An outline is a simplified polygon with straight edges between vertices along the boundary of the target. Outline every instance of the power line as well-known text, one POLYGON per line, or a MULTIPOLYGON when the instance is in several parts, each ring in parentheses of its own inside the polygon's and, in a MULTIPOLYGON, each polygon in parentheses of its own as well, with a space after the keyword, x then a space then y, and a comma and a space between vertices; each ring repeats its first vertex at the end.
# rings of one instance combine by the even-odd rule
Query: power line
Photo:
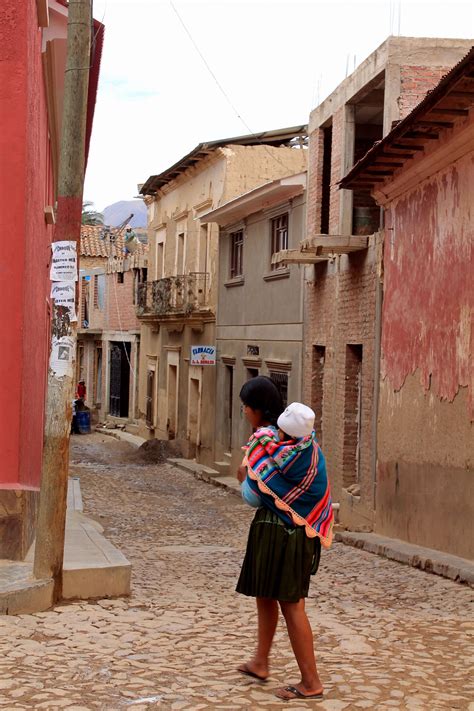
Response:
POLYGON ((220 82, 198 45, 189 29, 182 18, 175 5, 173 0, 169 0, 170 5, 191 42, 220 91, 238 118, 252 137, 257 138, 259 143, 274 160, 287 170, 288 170, 290 174, 294 172, 294 168, 288 166, 269 150, 267 145, 258 138, 258 134, 254 132, 242 116, 220 82))

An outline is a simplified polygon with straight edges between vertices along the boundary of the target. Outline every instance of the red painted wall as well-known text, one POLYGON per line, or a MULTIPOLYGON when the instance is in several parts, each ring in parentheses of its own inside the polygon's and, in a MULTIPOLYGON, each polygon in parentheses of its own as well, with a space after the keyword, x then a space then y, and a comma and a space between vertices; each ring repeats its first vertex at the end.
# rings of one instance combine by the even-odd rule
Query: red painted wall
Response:
POLYGON ((3 0, 0 11, 0 23, 3 31, 0 46, 0 152, 2 157, 0 171, 0 229, 2 236, 2 251, 0 259, 0 291, 4 298, 4 316, 2 326, 2 347, 0 351, 0 379, 2 386, 0 417, 0 450, 2 457, 0 468, 0 488, 38 488, 40 483, 44 408, 48 345, 47 305, 49 286, 48 266, 52 229, 45 224, 44 207, 53 203, 50 156, 41 54, 41 32, 37 24, 35 0, 3 0))
POLYGON ((382 340, 382 378, 388 377, 393 390, 400 390, 407 376, 418 370, 425 391, 431 390, 438 398, 452 401, 462 386, 472 387, 471 376, 470 334, 471 315, 474 304, 473 274, 474 268, 472 247, 474 232, 472 217, 472 197, 474 193, 474 153, 472 152, 435 175, 403 198, 388 212, 384 266, 385 274, 382 340))

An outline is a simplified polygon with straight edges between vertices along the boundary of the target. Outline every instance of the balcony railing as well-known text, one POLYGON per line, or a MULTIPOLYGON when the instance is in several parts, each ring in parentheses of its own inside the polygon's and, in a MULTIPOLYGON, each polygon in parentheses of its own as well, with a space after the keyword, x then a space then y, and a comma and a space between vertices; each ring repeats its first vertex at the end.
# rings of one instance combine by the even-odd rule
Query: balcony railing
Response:
POLYGON ((206 309, 208 305, 207 291, 208 277, 207 273, 194 272, 187 275, 172 276, 155 281, 139 284, 137 298, 137 316, 164 316, 176 314, 183 315, 190 315, 195 312, 206 309))

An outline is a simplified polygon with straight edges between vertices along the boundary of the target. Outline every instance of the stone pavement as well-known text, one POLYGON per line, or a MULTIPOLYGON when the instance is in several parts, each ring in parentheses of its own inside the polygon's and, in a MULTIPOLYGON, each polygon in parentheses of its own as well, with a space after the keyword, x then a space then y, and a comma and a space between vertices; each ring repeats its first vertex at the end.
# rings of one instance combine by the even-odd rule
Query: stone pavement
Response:
MULTIPOLYGON (((260 686, 234 672, 236 665, 251 654, 255 630, 254 601, 233 593, 253 512, 227 491, 207 485, 166 464, 157 466, 136 461, 130 445, 96 434, 73 439, 73 474, 80 477, 85 512, 98 518, 108 536, 133 564, 133 594, 130 599, 72 603, 40 614, 0 618, 0 709, 57 709, 82 710, 157 709, 193 711, 208 709, 265 711, 286 706, 271 694, 276 687, 299 679, 283 623, 277 631, 270 683, 260 686)), ((474 709, 474 691, 469 672, 472 667, 472 588, 337 543, 323 555, 322 567, 312 583, 307 607, 315 629, 318 660, 326 694, 324 702, 290 701, 291 710, 426 709, 474 709)))

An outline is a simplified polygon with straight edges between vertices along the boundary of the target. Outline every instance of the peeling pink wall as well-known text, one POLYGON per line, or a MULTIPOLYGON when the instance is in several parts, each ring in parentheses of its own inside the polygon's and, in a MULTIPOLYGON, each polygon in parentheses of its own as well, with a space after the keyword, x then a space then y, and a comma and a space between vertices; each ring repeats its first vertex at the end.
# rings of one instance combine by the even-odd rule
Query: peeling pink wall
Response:
POLYGON ((408 375, 418 371, 424 387, 442 399, 453 400, 461 386, 469 386, 471 417, 474 413, 472 386, 472 355, 471 316, 474 299, 474 269, 472 247, 474 228, 474 152, 470 152, 448 168, 435 174, 401 199, 387 211, 387 224, 384 261, 384 297, 382 339, 382 378, 388 378, 394 390, 399 390, 408 375))

